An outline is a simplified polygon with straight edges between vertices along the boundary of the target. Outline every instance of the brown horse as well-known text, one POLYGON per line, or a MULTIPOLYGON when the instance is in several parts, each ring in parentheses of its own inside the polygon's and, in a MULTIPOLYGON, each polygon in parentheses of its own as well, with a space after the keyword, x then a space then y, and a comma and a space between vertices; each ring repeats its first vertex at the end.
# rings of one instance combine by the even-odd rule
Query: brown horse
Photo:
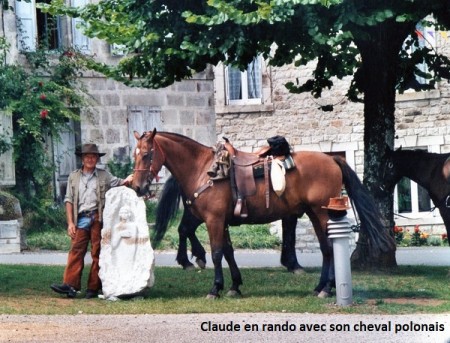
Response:
POLYGON ((383 159, 382 168, 384 188, 391 193, 396 185, 402 177, 406 177, 412 180, 427 190, 430 197, 434 204, 438 209, 443 220, 447 231, 448 236, 450 236, 450 185, 447 178, 447 160, 450 156, 450 153, 445 154, 431 153, 421 150, 403 150, 400 148, 394 151, 387 147, 383 159))
POLYGON ((330 294, 334 281, 334 270, 332 248, 327 237, 328 211, 322 207, 327 205, 330 198, 340 196, 343 182, 348 194, 353 200, 361 222, 361 229, 367 234, 372 252, 378 253, 382 250, 386 251, 394 245, 393 239, 385 232, 373 200, 363 186, 357 176, 344 160, 316 152, 293 152, 292 156, 295 163, 295 168, 286 173, 286 189, 280 197, 271 189, 269 193, 269 205, 266 209, 265 183, 264 179, 256 179, 256 195, 247 197, 248 218, 236 218, 233 213, 233 191, 229 180, 211 181, 207 173, 213 162, 214 155, 212 148, 203 145, 189 138, 175 133, 159 132, 144 132, 141 136, 135 131, 135 136, 138 141, 134 154, 135 160, 135 171, 132 186, 139 196, 149 193, 149 186, 164 164, 179 183, 183 192, 191 202, 191 209, 194 215, 205 222, 208 231, 215 274, 213 286, 208 295, 211 299, 219 296, 224 284, 222 265, 222 256, 227 260, 232 278, 231 294, 240 294, 239 287, 242 283, 241 275, 236 263, 228 229, 229 225, 235 225, 241 223, 267 223, 284 218, 290 218, 307 214, 313 224, 319 242, 323 257, 321 277, 315 291, 321 294, 330 294))
MULTIPOLYGON (((195 267, 189 260, 187 253, 187 240, 190 239, 192 256, 196 258, 197 265, 201 268, 205 268, 206 264, 206 253, 195 233, 197 229, 203 222, 192 214, 190 207, 186 202, 186 197, 182 193, 178 182, 171 176, 166 181, 158 199, 158 205, 156 211, 156 216, 154 230, 152 237, 152 243, 157 245, 164 236, 169 226, 169 222, 175 218, 180 207, 180 201, 183 200, 184 209, 183 214, 178 227, 179 242, 176 260, 184 269, 190 269, 195 267)), ((297 221, 297 217, 293 216, 293 218, 286 218, 282 220, 282 226, 283 232, 282 237, 281 264, 286 267, 288 271, 296 274, 300 274, 304 272, 303 268, 298 262, 295 249, 296 234, 295 229, 297 221)))

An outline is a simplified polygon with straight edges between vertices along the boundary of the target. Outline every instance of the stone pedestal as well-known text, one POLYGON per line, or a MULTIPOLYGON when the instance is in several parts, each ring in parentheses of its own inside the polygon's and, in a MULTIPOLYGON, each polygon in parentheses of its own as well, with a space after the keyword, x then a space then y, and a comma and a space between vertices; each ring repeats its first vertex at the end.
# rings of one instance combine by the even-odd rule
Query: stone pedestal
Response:
POLYGON ((11 220, 7 221, 0 221, 0 253, 15 253, 21 251, 20 232, 20 226, 18 220, 11 220))
POLYGON ((7 192, 0 191, 0 253, 14 253, 19 252, 23 249, 26 249, 26 243, 25 239, 26 235, 22 231, 23 221, 21 209, 19 200, 7 192))
POLYGON ((149 230, 146 218, 146 210, 144 201, 136 196, 135 192, 131 189, 126 187, 117 187, 109 190, 106 194, 105 210, 103 216, 103 225, 100 258, 99 264, 100 268, 99 275, 101 279, 104 298, 111 300, 128 298, 144 294, 148 288, 154 284, 154 253, 150 243, 149 230))

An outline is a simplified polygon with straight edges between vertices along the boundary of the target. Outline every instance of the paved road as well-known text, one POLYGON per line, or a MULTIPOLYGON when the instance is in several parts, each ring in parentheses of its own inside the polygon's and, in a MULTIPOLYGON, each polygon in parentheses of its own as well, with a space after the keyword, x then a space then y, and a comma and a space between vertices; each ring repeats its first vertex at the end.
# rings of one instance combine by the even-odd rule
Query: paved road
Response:
MULTIPOLYGON (((450 247, 421 247, 419 248, 398 248, 396 255, 398 265, 419 265, 442 266, 450 266, 450 247)), ((67 253, 61 252, 44 251, 30 252, 26 251, 21 253, 0 254, 0 264, 31 264, 54 265, 65 265, 67 258, 67 253)), ((280 267, 280 252, 273 250, 237 250, 235 253, 236 261, 240 267, 280 267)), ((320 253, 298 253, 297 256, 301 265, 305 267, 320 267, 322 262, 322 257, 320 253)), ((176 251, 155 251, 155 262, 157 266, 177 266, 175 259, 176 255, 176 251)), ((207 267, 213 267, 209 253, 207 256, 207 267)), ((91 262, 90 256, 86 256, 86 264, 91 262)), ((223 265, 226 266, 226 261, 223 265)))

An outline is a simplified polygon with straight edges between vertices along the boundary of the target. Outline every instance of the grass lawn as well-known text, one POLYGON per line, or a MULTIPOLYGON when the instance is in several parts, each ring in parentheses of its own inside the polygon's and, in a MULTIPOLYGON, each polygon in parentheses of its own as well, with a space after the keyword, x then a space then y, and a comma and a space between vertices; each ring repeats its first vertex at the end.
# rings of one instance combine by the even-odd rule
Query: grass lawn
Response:
MULTIPOLYGON (((48 285, 61 280, 64 266, 0 265, 0 314, 141 314, 255 312, 341 313, 382 314, 439 313, 450 312, 449 267, 401 266, 391 272, 353 272, 353 306, 341 307, 334 305, 335 298, 320 299, 312 295, 312 291, 319 278, 319 268, 308 269, 304 275, 295 275, 287 272, 282 268, 241 268, 244 284, 241 288, 243 297, 231 298, 224 295, 218 300, 206 300, 205 296, 212 285, 213 277, 213 269, 185 271, 180 268, 156 267, 155 272, 156 283, 145 299, 112 302, 99 299, 83 300, 84 292, 76 299, 68 299, 51 291, 48 285)), ((229 271, 225 269, 225 290, 230 286, 229 271)))
MULTIPOLYGON (((230 231, 234 249, 278 249, 280 246, 280 241, 278 237, 270 233, 270 227, 267 223, 263 225, 243 225, 234 227, 230 227, 230 231)), ((58 230, 36 231, 27 234, 27 243, 30 249, 34 250, 38 249, 53 250, 68 251, 70 247, 70 239, 64 227, 64 230, 58 230)), ((159 250, 170 249, 178 249, 179 239, 177 228, 179 223, 176 221, 169 226, 169 227, 163 239, 157 247, 153 247, 159 250)), ((196 234, 205 249, 209 251, 209 237, 205 225, 201 224, 196 231, 196 234)), ((190 244, 188 240, 188 248, 190 244)))

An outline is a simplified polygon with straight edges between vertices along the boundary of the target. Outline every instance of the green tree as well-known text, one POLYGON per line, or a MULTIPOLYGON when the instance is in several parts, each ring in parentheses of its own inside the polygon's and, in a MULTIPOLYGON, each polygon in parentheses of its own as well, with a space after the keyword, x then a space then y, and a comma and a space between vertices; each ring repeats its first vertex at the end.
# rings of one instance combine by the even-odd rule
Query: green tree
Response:
MULTIPOLYGON (((364 102, 365 131, 364 136, 364 182, 380 205, 380 211, 386 215, 386 228, 393 228, 393 196, 381 190, 381 158, 387 145, 392 148, 394 144, 395 95, 397 90, 402 91, 415 74, 430 79, 429 87, 442 78, 450 78, 450 60, 428 47, 419 47, 415 30, 417 24, 429 15, 433 15, 437 29, 450 28, 450 7, 447 0, 400 0, 384 1, 332 0, 328 1, 308 0, 230 0, 185 1, 173 0, 105 0, 81 9, 63 7, 64 0, 53 0, 50 11, 81 17, 85 22, 86 34, 122 45, 128 54, 118 65, 112 66, 89 61, 90 67, 126 84, 157 88, 191 76, 194 72, 204 70, 208 64, 216 64, 220 61, 243 69, 260 53, 275 67, 293 63, 299 68, 314 60, 318 61, 314 72, 306 83, 298 86, 292 81, 286 85, 292 93, 310 92, 316 97, 320 97, 322 90, 333 86, 332 77, 340 79, 346 76, 353 76, 347 95, 353 101, 364 102), (416 67, 419 62, 427 62, 430 72, 425 74, 416 67), (412 45, 417 46, 412 54, 408 48, 412 45)), ((363 247, 367 242, 367 237, 361 235, 359 244, 353 256, 354 264, 360 266, 381 265, 395 265, 395 250, 377 259, 371 259, 363 247)), ((425 88, 417 84, 417 90, 425 88)))
POLYGON ((13 147, 14 153, 16 180, 15 193, 23 202, 25 209, 32 198, 37 205, 41 201, 47 202, 52 201, 53 192, 51 186, 55 168, 50 151, 50 142, 60 140, 60 132, 67 127, 69 120, 79 120, 79 109, 87 104, 81 88, 77 81, 79 76, 80 64, 75 51, 69 50, 50 56, 43 50, 24 53, 28 62, 27 66, 16 64, 7 64, 5 60, 9 45, 4 37, 0 37, 0 103, 0 111, 12 116, 13 128, 12 138, 0 137, 0 152, 4 152, 13 147))

